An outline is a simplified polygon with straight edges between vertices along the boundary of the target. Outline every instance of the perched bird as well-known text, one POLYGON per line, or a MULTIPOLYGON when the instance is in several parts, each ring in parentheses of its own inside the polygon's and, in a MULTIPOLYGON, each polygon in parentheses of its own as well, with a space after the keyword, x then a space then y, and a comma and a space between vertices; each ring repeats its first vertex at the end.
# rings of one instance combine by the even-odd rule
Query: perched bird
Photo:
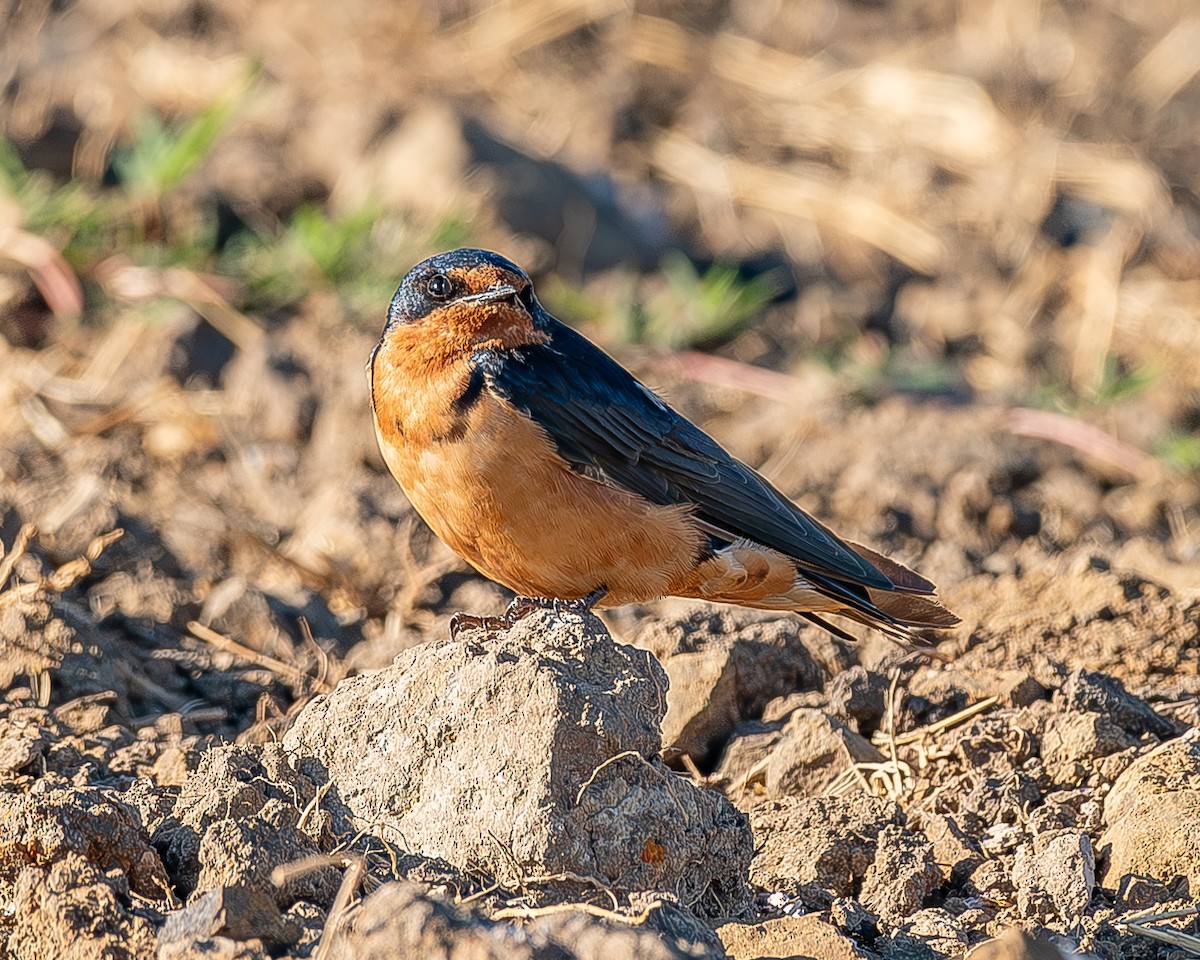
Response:
MULTIPOLYGON (((524 271, 497 253, 462 248, 424 260, 407 273, 391 302, 381 339, 370 356, 369 371, 376 433, 385 462, 413 505, 436 534, 476 569, 518 593, 507 621, 546 601, 587 609, 673 595, 798 613, 845 638, 845 632, 821 619, 823 614, 837 614, 909 640, 912 627, 949 628, 959 619, 932 599, 934 584, 870 549, 839 539, 586 339, 542 308, 524 271)), ((486 619, 459 615, 451 629, 486 619)))

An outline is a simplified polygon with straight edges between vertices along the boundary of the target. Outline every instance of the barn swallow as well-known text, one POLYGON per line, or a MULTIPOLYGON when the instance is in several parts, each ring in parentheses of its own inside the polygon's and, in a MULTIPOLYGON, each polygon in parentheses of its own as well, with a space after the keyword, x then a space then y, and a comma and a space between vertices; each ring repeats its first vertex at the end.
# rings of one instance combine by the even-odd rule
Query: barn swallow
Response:
MULTIPOLYGON (((836 614, 910 641, 913 627, 947 628, 960 621, 933 598, 934 584, 866 547, 840 539, 678 412, 595 345, 541 307, 528 276, 510 260, 489 251, 462 249, 428 258, 409 271, 391 301, 382 335, 368 362, 376 434, 385 462, 417 511, 439 537, 480 572, 518 594, 504 623, 547 601, 577 609, 641 602, 671 595, 798 613, 844 638, 849 636, 822 616, 836 614)), ((451 629, 486 620, 460 614, 451 629)))

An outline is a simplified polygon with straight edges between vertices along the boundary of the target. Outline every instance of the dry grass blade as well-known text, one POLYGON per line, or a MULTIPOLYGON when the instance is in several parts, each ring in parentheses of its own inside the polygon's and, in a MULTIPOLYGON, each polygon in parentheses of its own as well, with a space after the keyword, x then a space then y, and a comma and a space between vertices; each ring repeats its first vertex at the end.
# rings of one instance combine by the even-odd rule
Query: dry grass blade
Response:
POLYGON ((1141 158, 1116 156, 1112 150, 1099 145, 1069 141, 1058 145, 1055 169, 1056 180, 1101 205, 1135 216, 1146 221, 1161 218, 1170 205, 1169 195, 1159 172, 1141 158))
POLYGON ((1117 925, 1137 935, 1165 943, 1200 957, 1200 937, 1166 926, 1151 927, 1147 924, 1169 919, 1200 915, 1200 903, 1187 908, 1146 915, 1137 915, 1136 919, 1127 919, 1119 921, 1117 925))
POLYGON ((63 564, 45 578, 39 586, 56 593, 61 593, 91 572, 93 563, 101 556, 105 549, 124 535, 125 530, 118 528, 94 538, 89 544, 82 556, 63 564))
POLYGON ((523 52, 551 41, 589 23, 627 10, 625 0, 519 0, 505 5, 502 16, 490 7, 473 16, 459 27, 446 33, 442 38, 448 48, 467 52, 459 64, 469 65, 471 72, 482 81, 488 69, 523 52))
POLYGON ((1072 448, 1094 460, 1116 469, 1134 479, 1147 481, 1160 475, 1160 467, 1153 457, 1132 446, 1121 441, 1097 427, 1059 413, 1027 408, 1013 408, 1006 412, 1003 423, 1012 434, 1053 441, 1072 448))
POLYGON ((651 162, 668 177, 700 193, 726 197, 733 202, 784 217, 810 220, 825 229, 860 240, 890 255, 915 270, 934 274, 945 253, 941 240, 931 230, 867 196, 856 192, 851 184, 832 182, 753 164, 732 156, 721 156, 682 135, 671 133, 659 140, 652 151, 651 162))
POLYGON ((1200 18, 1192 17, 1177 23, 1145 56, 1130 73, 1128 79, 1131 91, 1146 106, 1153 110, 1161 109, 1200 72, 1200 18))
POLYGON ((42 238, 15 227, 0 225, 0 256, 18 263, 26 269, 50 309, 58 316, 75 316, 82 312, 84 306, 82 285, 74 271, 55 247, 42 238))
POLYGON ((1117 318, 1121 279, 1126 263, 1135 252, 1142 235, 1141 230, 1127 221, 1118 221, 1099 244, 1081 250, 1081 261, 1070 278, 1067 288, 1071 295, 1073 309, 1063 310, 1064 314, 1077 314, 1077 331, 1073 350, 1071 376, 1073 385, 1085 395, 1095 397, 1104 381, 1106 363, 1110 355, 1117 318))
MULTIPOLYGON (((917 742, 929 736, 952 728, 981 713, 995 705, 1000 699, 996 696, 989 696, 945 718, 894 738, 896 745, 905 745, 917 742)), ((872 739, 877 742, 878 733, 872 739)))
POLYGON ((327 692, 332 689, 328 683, 313 677, 298 668, 255 650, 217 632, 197 621, 189 621, 188 629, 197 638, 223 651, 277 674, 289 682, 305 688, 311 688, 319 692, 327 692))
POLYGON ((306 858, 296 863, 277 868, 272 875, 272 880, 277 883, 282 882, 275 879, 276 874, 289 868, 302 869, 306 872, 330 865, 339 865, 346 868, 339 888, 329 912, 317 947, 313 954, 314 960, 324 960, 330 955, 333 937, 345 921, 348 908, 366 873, 367 867, 364 858, 356 855, 347 855, 339 858, 319 856, 306 858))
POLYGON ((563 903, 540 907, 509 907, 498 910, 491 914, 491 920, 518 919, 532 919, 543 916, 575 912, 582 912, 598 918, 631 926, 639 926, 645 924, 655 910, 662 906, 662 901, 655 900, 648 904, 640 914, 630 915, 611 910, 587 903, 563 903))
POLYGON ((0 592, 4 589, 17 563, 25 553, 29 544, 36 534, 36 528, 31 524, 25 523, 19 529, 9 550, 5 553, 2 541, 0 544, 0 592))
POLYGON ((97 279, 109 295, 132 302, 147 301, 165 296, 174 298, 190 306, 232 342, 243 349, 251 348, 263 340, 266 334, 257 322, 233 308, 221 287, 232 289, 236 286, 223 278, 204 275, 178 267, 163 269, 138 266, 123 255, 114 255, 97 266, 94 272, 97 279))
POLYGON ((693 380, 720 387, 729 387, 768 399, 784 401, 795 398, 800 388, 798 382, 792 377, 764 367, 760 367, 712 354, 707 354, 696 351, 683 351, 655 357, 649 361, 649 366, 664 376, 693 380))

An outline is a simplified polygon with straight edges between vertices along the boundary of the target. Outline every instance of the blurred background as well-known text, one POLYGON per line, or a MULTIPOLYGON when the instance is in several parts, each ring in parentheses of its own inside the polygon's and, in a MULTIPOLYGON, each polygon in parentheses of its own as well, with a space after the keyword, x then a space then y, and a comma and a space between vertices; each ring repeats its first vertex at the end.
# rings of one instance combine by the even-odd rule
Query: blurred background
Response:
POLYGON ((891 550, 952 590, 974 578, 1009 576, 1078 548, 1195 592, 1200 458, 1200 14, 1189 0, 726 0, 722 2, 269 0, 8 0, 0 24, 0 490, 9 544, 19 521, 36 522, 49 561, 66 562, 115 525, 126 530, 87 598, 94 615, 185 627, 196 616, 258 646, 302 657, 298 612, 352 661, 382 663, 456 609, 497 607, 504 599, 430 539, 382 468, 371 434, 363 365, 397 281, 418 258, 459 245, 492 247, 527 267, 548 307, 602 344, 780 486, 845 533, 891 550))

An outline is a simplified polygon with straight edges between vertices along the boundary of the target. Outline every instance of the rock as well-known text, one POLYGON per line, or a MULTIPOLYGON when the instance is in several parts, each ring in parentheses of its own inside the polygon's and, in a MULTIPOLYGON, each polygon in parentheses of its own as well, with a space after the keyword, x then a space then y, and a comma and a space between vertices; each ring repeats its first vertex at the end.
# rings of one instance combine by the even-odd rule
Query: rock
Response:
POLYGON ((990 695, 997 696, 1001 704, 1012 707, 1026 707, 1047 697, 1048 690, 1033 675, 1021 670, 998 670, 991 673, 985 682, 990 695))
POLYGON ((932 846, 927 840, 894 823, 884 826, 877 835, 875 857, 864 877, 860 898, 864 906, 886 921, 896 923, 914 913, 941 883, 941 874, 935 861, 932 846))
POLYGON ((1130 910, 1139 910, 1151 907, 1171 899, 1173 891, 1160 881, 1128 874, 1121 878, 1121 882, 1116 894, 1116 903, 1130 910))
POLYGON ((1137 740, 1110 718, 1098 713, 1069 710, 1058 715, 1048 723, 1041 740, 1041 754, 1046 763, 1053 765, 1088 761, 1113 754, 1137 745, 1137 740))
POLYGON ((538 611, 501 634, 465 633, 460 640, 428 644, 405 651, 388 670, 343 681, 333 693, 310 701, 282 742, 306 773, 330 784, 357 824, 405 850, 466 867, 481 866, 516 884, 523 871, 579 874, 597 878, 617 891, 666 890, 705 914, 738 915, 750 905, 745 878, 753 847, 745 816, 715 792, 697 788, 661 764, 659 728, 666 707, 665 674, 647 652, 614 643, 598 619, 538 611))
POLYGON ((930 908, 918 911, 906 920, 892 936, 883 951, 885 957, 898 955, 914 956, 927 952, 935 956, 960 956, 970 942, 967 933, 955 917, 943 908, 930 908))
POLYGON ((27 866, 45 867, 72 855, 78 855, 104 872, 118 870, 127 877, 129 887, 142 896, 154 900, 161 899, 171 886, 157 851, 151 847, 136 810, 99 788, 52 790, 42 794, 0 796, 0 898, 17 879, 19 873, 27 866))
POLYGON ((816 885, 836 896, 853 896, 876 857, 876 838, 885 828, 904 824, 904 814, 896 802, 854 793, 845 797, 790 798, 764 802, 751 811, 751 823, 759 848, 751 867, 751 882, 767 890, 796 890, 803 885, 816 885))
POLYGON ((885 713, 885 705, 890 683, 888 676, 880 672, 869 672, 859 664, 835 676, 828 686, 827 699, 829 711, 849 721, 857 733, 877 729, 885 713))
MULTIPOLYGON (((538 918, 529 925, 532 935, 543 937, 558 948, 554 960, 563 955, 576 960, 608 960, 627 957, 638 960, 725 960, 726 954, 719 937, 708 925, 672 902, 653 900, 644 904, 650 915, 644 923, 636 926, 604 922, 580 910, 538 918)), ((641 898, 634 897, 635 907, 641 898)))
POLYGON ((834 897, 831 902, 829 910, 832 923, 839 929, 861 941, 871 941, 879 936, 879 919, 856 900, 846 897, 834 897))
POLYGON ((278 886, 270 879, 275 868, 321 853, 319 848, 292 824, 259 816, 214 821, 204 830, 197 854, 200 869, 195 891, 251 889, 271 891, 279 909, 285 909, 301 899, 329 908, 336 894, 341 878, 337 870, 331 867, 304 873, 278 886))
POLYGON ((1028 827, 1031 835, 1049 834, 1060 830, 1076 830, 1084 832, 1098 831, 1102 826, 1102 807, 1093 797, 1094 791, 1090 789, 1066 789, 1047 794, 1042 805, 1030 811, 1028 815, 1028 827))
POLYGON ((1081 919, 1088 907, 1095 884, 1095 859, 1090 839, 1086 834, 1073 831, 1036 835, 1033 845, 1025 844, 1018 849, 1012 874, 1013 883, 1016 888, 1018 908, 1023 916, 1045 920, 1056 919, 1072 927, 1081 919))
POLYGON ((0 776, 7 780, 11 775, 23 773, 44 757, 50 745, 50 739, 43 730, 46 718, 46 711, 39 708, 19 708, 6 715, 0 715, 0 776))
POLYGON ((101 868, 72 849, 67 851, 48 865, 28 867, 19 874, 11 901, 13 925, 7 944, 6 956, 16 960, 145 960, 155 955, 155 937, 153 925, 146 917, 134 914, 125 905, 128 891, 117 889, 101 868))
POLYGON ((1076 710, 1094 713, 1106 717, 1135 738, 1147 733, 1161 740, 1175 735, 1175 726, 1170 721, 1156 713, 1144 700, 1129 693, 1119 679, 1111 675, 1087 671, 1079 667, 1069 675, 1060 692, 1059 698, 1064 706, 1076 710))
POLYGON ((167 914, 159 935, 159 960, 168 960, 175 956, 185 956, 204 942, 219 937, 235 941, 258 939, 273 947, 291 946, 299 939, 300 929, 298 925, 285 920, 268 888, 258 887, 234 886, 211 889, 199 894, 185 907, 167 914))
POLYGON ((976 867, 971 873, 964 888, 987 901, 1004 902, 1015 892, 1010 873, 1000 859, 988 859, 976 867))
POLYGON ((1016 927, 1007 930, 998 937, 978 945, 966 954, 965 960, 1068 960, 1068 955, 1062 951, 1044 933, 1035 937, 1016 927))
POLYGON ((636 646, 652 651, 664 668, 670 683, 662 735, 664 744, 701 762, 727 739, 738 719, 760 717, 769 700, 795 691, 819 689, 835 667, 845 666, 844 656, 822 635, 803 630, 793 617, 747 621, 745 613, 726 607, 686 604, 675 619, 651 619, 633 640, 636 646))
POLYGON ((766 760, 779 738, 781 723, 769 724, 758 721, 744 721, 736 725, 717 766, 710 777, 709 782, 720 787, 739 807, 744 797, 753 803, 757 796, 747 790, 752 785, 761 785, 765 780, 766 760))
MULTIPOLYGON (((204 753, 197 770, 187 778, 169 815, 160 822, 153 837, 179 890, 186 897, 199 890, 229 886, 266 884, 274 867, 333 847, 331 815, 316 802, 318 788, 311 779, 294 768, 287 753, 277 744, 214 747, 204 753)), ((300 898, 328 904, 341 880, 335 868, 315 871, 277 891, 277 904, 282 910, 300 898)))
POLYGON ((1191 890, 1200 889, 1200 728, 1194 728, 1183 736, 1167 742, 1132 763, 1114 784, 1105 800, 1104 815, 1108 827, 1099 842, 1098 853, 1106 862, 1102 880, 1106 888, 1116 889, 1126 875, 1137 875, 1170 884, 1178 877, 1186 878, 1191 890))
POLYGON ((773 798, 788 796, 818 796, 855 764, 863 762, 882 763, 884 758, 870 743, 839 720, 817 709, 795 710, 779 734, 779 739, 768 757, 765 772, 766 795, 773 798))
POLYGON ((796 916, 784 916, 754 924, 727 923, 717 929, 730 960, 757 960, 764 957, 802 957, 814 960, 865 960, 868 956, 857 948, 852 940, 831 924, 821 920, 815 913, 796 916))
POLYGON ((922 831, 933 847, 934 859, 940 870, 945 882, 959 884, 985 859, 977 841, 962 830, 955 819, 949 816, 937 814, 926 814, 921 825, 922 831))
POLYGON ((328 955, 334 960, 392 960, 397 957, 418 957, 424 960, 556 960, 604 960, 613 956, 635 960, 716 960, 723 955, 700 946, 677 946, 645 926, 609 924, 581 912, 543 917, 524 927, 490 920, 426 892, 416 884, 397 882, 383 885, 357 908, 349 923, 339 926, 333 935, 328 955))
POLYGON ((907 690, 911 703, 915 706, 924 702, 928 708, 936 706, 935 719, 951 714, 988 697, 996 697, 1000 705, 1007 707, 1025 707, 1044 699, 1048 689, 1027 670, 1002 669, 974 670, 955 664, 944 665, 933 665, 917 671, 908 681, 907 690))

